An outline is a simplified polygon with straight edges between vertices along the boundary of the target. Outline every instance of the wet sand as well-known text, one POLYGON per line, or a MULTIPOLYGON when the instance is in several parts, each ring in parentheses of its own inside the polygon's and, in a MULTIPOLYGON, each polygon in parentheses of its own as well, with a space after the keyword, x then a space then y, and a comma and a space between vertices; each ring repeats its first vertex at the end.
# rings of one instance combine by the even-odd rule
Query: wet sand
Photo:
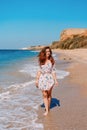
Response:
POLYGON ((65 69, 65 70, 70 72, 70 75, 66 77, 62 80, 59 80, 59 86, 54 88, 53 91, 51 107, 49 114, 45 117, 43 115, 44 111, 43 102, 39 108, 38 115, 38 122, 43 123, 44 125, 44 130, 87 130, 87 78, 86 80, 87 74, 87 49, 76 49, 74 50, 55 50, 55 52, 60 54, 60 60, 62 64, 58 65, 57 63, 57 67, 61 68, 65 69), (64 68, 64 64, 65 64, 65 68, 64 68))

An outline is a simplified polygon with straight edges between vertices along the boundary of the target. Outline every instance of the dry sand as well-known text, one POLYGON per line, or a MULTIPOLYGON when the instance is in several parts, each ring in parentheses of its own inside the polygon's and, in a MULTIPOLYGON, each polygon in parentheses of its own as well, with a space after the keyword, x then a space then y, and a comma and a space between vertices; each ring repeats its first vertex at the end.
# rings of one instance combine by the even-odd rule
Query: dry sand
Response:
POLYGON ((78 61, 82 63, 87 63, 87 49, 83 48, 85 49, 78 49, 68 50, 54 49, 53 51, 61 54, 61 57, 59 58, 64 59, 66 60, 67 59, 72 59, 78 61))
POLYGON ((54 51, 60 54, 60 59, 61 61, 65 61, 67 65, 67 69, 65 66, 65 70, 68 70, 70 73, 71 74, 62 80, 59 80, 59 86, 54 88, 53 91, 53 93, 51 107, 49 114, 45 117, 43 116, 44 108, 40 107, 38 114, 38 122, 40 122, 44 124, 44 130, 87 130, 87 49, 83 49, 67 50, 58 50, 60 49, 54 51), (70 64, 68 66, 68 62, 69 60, 70 64))

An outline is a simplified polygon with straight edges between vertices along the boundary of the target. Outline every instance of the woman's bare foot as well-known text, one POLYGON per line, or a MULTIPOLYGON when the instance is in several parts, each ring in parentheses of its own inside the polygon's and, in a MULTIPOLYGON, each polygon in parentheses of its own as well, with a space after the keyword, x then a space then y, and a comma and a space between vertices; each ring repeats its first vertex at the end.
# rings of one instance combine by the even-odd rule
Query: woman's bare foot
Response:
POLYGON ((45 111, 44 116, 47 116, 48 112, 46 112, 45 111))
MULTIPOLYGON (((50 111, 50 108, 47 110, 50 111)), ((46 109, 45 110, 46 112, 46 109)))

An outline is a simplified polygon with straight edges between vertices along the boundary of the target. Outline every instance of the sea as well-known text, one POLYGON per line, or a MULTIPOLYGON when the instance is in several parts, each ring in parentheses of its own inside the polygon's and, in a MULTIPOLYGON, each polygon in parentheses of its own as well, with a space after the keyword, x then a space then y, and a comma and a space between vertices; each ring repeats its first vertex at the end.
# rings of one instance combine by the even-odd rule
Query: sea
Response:
MULTIPOLYGON (((38 63, 38 55, 39 51, 23 50, 0 50, 0 130, 44 130, 43 125, 43 124, 37 122, 38 116, 38 112, 39 106, 43 103, 41 91, 35 87, 35 79, 38 68, 39 68, 38 63)), ((62 70, 56 69, 56 73, 58 80, 62 80, 63 79, 70 74, 69 73, 69 72, 62 70)), ((53 55, 53 56, 56 61, 59 60, 55 52, 53 55)))

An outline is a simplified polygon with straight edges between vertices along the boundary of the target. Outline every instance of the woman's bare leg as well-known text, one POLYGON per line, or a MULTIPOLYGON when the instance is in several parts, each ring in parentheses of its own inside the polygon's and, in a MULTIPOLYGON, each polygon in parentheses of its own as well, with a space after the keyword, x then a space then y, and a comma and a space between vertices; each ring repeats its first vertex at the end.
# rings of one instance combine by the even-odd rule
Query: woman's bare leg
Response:
POLYGON ((43 98, 46 111, 45 111, 44 115, 46 116, 48 113, 49 106, 48 97, 48 92, 46 91, 42 91, 43 95, 43 98))
POLYGON ((52 90, 53 86, 48 92, 48 110, 50 110, 50 106, 52 97, 52 90))

